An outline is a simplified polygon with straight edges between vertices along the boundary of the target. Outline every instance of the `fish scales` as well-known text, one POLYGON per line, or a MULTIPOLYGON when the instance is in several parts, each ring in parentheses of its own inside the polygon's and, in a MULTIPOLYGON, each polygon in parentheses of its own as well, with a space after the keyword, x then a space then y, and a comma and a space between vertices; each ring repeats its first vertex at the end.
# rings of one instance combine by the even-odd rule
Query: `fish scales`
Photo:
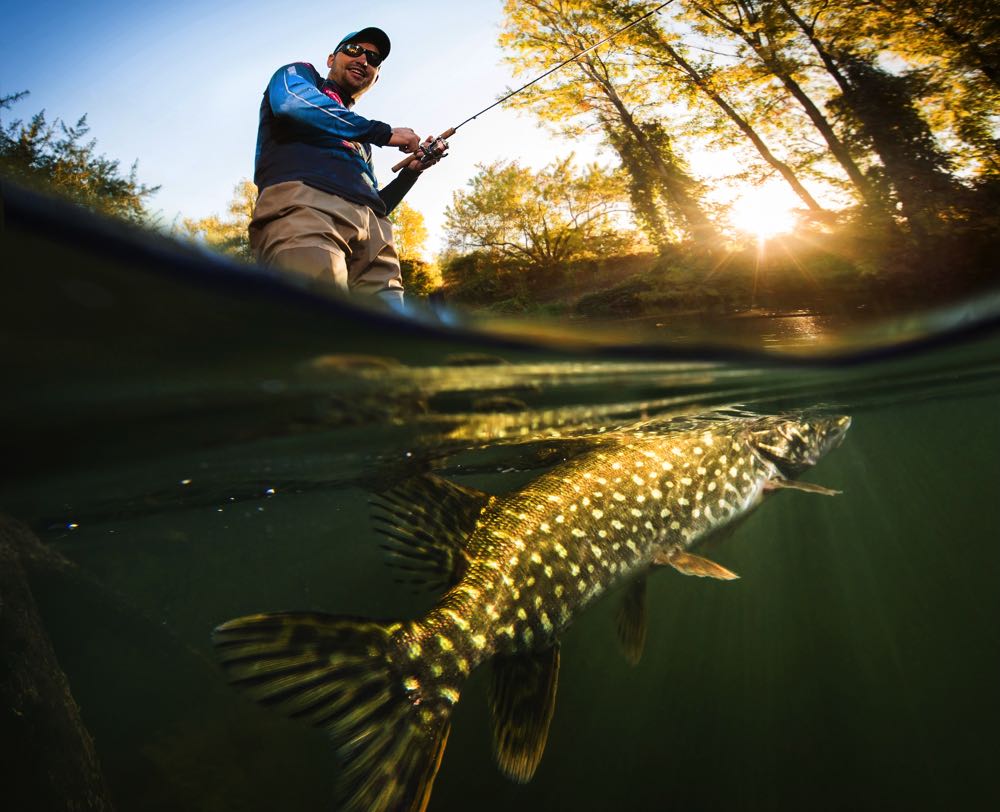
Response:
POLYGON ((619 616, 619 635, 627 658, 637 663, 645 638, 645 575, 653 565, 668 564, 687 574, 728 579, 736 575, 688 551, 745 515, 771 490, 785 488, 830 495, 837 491, 792 479, 841 442, 850 417, 715 415, 602 435, 596 447, 552 468, 520 490, 497 498, 439 479, 416 478, 414 486, 388 497, 389 537, 400 543, 409 566, 426 556, 431 575, 451 575, 451 586, 423 619, 390 622, 306 612, 251 615, 218 626, 214 640, 232 681, 256 700, 328 730, 341 757, 340 808, 353 812, 424 811, 448 737, 451 713, 466 677, 482 662, 493 660, 490 702, 497 765, 512 781, 529 781, 540 761, 552 717, 559 666, 558 638, 579 612, 617 582, 635 578, 619 616), (407 505, 409 499, 431 504, 407 505))
POLYGON ((535 650, 552 644, 580 610, 618 582, 648 568, 655 553, 663 549, 686 549, 748 510, 761 498, 765 483, 776 474, 776 465, 754 453, 746 437, 697 430, 663 437, 635 438, 630 436, 562 464, 516 493, 498 498, 486 507, 467 545, 469 567, 462 581, 445 595, 436 610, 406 631, 410 638, 441 650, 440 639, 447 640, 443 659, 467 663, 469 668, 445 668, 460 677, 496 652, 535 650))

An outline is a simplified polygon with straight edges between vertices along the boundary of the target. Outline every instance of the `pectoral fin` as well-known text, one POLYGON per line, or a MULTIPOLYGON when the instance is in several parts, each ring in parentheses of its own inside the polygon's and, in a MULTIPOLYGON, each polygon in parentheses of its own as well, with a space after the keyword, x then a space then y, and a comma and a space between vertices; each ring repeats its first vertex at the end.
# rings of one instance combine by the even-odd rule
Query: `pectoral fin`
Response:
POLYGON ((834 496, 843 493, 837 490, 831 489, 815 484, 786 479, 770 479, 765 486, 765 491, 771 491, 781 489, 789 489, 829 496, 834 496))
POLYGON ((542 757, 554 711, 560 658, 558 644, 546 650, 529 655, 497 656, 493 662, 493 672, 489 693, 489 702, 492 718, 495 757, 501 772, 514 782, 525 783, 531 779, 542 757))
POLYGON ((631 665, 637 665, 643 653, 647 633, 648 617, 646 600, 647 590, 647 579, 643 575, 632 583, 624 595, 616 616, 617 632, 624 656, 631 665))
POLYGON ((488 494, 453 483, 437 476, 428 474, 413 478, 372 500, 373 516, 377 530, 388 539, 382 546, 389 554, 390 563, 408 576, 399 581, 435 588, 449 586, 461 579, 466 567, 465 543, 471 534, 484 507, 493 498, 488 494))
POLYGON ((711 560, 686 552, 677 550, 659 551, 655 556, 652 563, 661 566, 670 566, 683 574, 699 577, 708 577, 723 580, 732 580, 740 578, 737 574, 711 560))

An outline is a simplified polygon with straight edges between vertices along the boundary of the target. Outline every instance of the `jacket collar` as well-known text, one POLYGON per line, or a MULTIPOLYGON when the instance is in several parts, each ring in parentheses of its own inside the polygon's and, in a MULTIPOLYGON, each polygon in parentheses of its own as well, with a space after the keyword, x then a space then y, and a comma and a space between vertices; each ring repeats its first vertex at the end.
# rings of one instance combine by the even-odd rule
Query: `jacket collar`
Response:
POLYGON ((321 91, 325 93, 332 92, 341 100, 345 107, 350 108, 355 104, 355 99, 345 90, 336 83, 329 79, 325 79, 320 87, 321 91))

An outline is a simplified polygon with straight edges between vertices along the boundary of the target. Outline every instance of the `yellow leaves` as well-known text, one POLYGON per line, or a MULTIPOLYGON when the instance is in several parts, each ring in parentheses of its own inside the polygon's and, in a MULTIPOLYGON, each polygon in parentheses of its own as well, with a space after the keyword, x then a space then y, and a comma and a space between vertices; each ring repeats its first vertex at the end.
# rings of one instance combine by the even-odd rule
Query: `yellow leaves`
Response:
POLYGON ((599 254, 609 248, 608 241, 615 239, 620 229, 615 214, 625 208, 626 191, 619 176, 593 164, 578 170, 574 167, 572 155, 535 173, 517 164, 500 162, 480 167, 480 172, 469 182, 469 192, 456 192, 446 214, 446 225, 452 246, 483 251, 506 260, 522 268, 537 271, 561 267, 566 262, 599 254))
POLYGON ((227 207, 228 218, 224 219, 215 214, 199 219, 184 218, 178 231, 180 236, 200 242, 213 249, 242 259, 251 260, 251 255, 247 230, 257 198, 257 188, 250 180, 242 179, 234 188, 233 197, 227 207))
POLYGON ((428 237, 424 216, 405 202, 401 202, 388 217, 394 226, 393 230, 395 246, 401 260, 422 260, 422 248, 428 237))
POLYGON ((249 224, 258 195, 256 185, 248 179, 242 179, 234 189, 234 196, 228 206, 228 212, 242 224, 249 224))

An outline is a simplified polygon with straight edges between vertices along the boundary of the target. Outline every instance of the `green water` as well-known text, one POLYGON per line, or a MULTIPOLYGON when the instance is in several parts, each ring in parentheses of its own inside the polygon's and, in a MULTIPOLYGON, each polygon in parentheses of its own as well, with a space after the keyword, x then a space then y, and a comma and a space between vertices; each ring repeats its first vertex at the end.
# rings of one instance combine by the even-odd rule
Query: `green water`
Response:
POLYGON ((473 674, 459 707, 430 809, 559 809, 876 808, 891 800, 925 808, 994 800, 998 616, 998 383, 988 344, 905 362, 836 373, 721 366, 665 369, 601 362, 584 369, 556 364, 515 376, 516 369, 468 368, 419 406, 373 395, 379 381, 337 382, 337 404, 317 393, 312 422, 282 421, 264 430, 252 409, 245 428, 232 408, 218 442, 207 437, 201 413, 190 414, 192 443, 136 460, 131 438, 158 427, 118 420, 102 428, 102 458, 44 470, 6 489, 4 510, 31 523, 40 536, 95 579, 41 578, 35 587, 54 645, 92 735, 121 809, 330 809, 336 768, 324 735, 284 721, 230 693, 212 662, 208 632, 229 617, 265 610, 308 609, 386 617, 415 616, 432 600, 395 584, 368 521, 369 486, 444 446, 456 452, 433 463, 453 479, 502 494, 543 471, 550 441, 445 440, 441 431, 491 415, 431 409, 460 407, 483 377, 487 391, 514 376, 508 391, 529 409, 505 413, 515 419, 552 407, 563 422, 581 417, 580 407, 607 406, 615 426, 688 388, 685 405, 717 402, 712 392, 741 391, 741 402, 772 410, 827 403, 855 418, 847 439, 808 478, 845 492, 835 499, 786 492, 769 499, 715 556, 743 577, 731 585, 660 572, 650 582, 651 631, 644 660, 632 669, 618 653, 613 624, 614 594, 583 615, 564 639, 560 693, 547 751, 534 781, 520 788, 502 779, 492 766, 483 674, 473 674), (372 398, 386 409, 363 418, 357 405, 372 398))
MULTIPOLYGON (((31 586, 119 810, 332 810, 337 766, 326 736, 259 708, 229 689, 214 662, 208 635, 217 623, 248 613, 296 608, 377 617, 414 617, 435 599, 396 584, 368 517, 371 492, 425 469, 497 494, 516 489, 556 463, 575 439, 664 414, 736 404, 760 412, 819 407, 853 416, 847 440, 804 478, 844 492, 836 498, 784 491, 771 497, 712 556, 742 578, 725 584, 660 571, 650 580, 650 632, 643 660, 631 668, 618 651, 613 624, 619 588, 579 617, 563 640, 559 695, 546 752, 533 782, 519 787, 502 778, 492 764, 484 668, 464 688, 429 810, 780 809, 996 809, 1000 666, 1000 498, 1000 336, 986 332, 949 345, 843 365, 788 364, 678 350, 668 359, 513 346, 356 321, 349 325, 302 301, 274 301, 174 279, 52 263, 48 272, 20 282, 23 307, 5 308, 7 370, 0 511, 22 521, 78 569, 32 574, 31 586), (500 355, 504 365, 456 365, 455 353, 500 355), (380 360, 343 359, 359 351, 380 360)), ((781 345, 782 324, 775 320, 759 331, 781 345)))

